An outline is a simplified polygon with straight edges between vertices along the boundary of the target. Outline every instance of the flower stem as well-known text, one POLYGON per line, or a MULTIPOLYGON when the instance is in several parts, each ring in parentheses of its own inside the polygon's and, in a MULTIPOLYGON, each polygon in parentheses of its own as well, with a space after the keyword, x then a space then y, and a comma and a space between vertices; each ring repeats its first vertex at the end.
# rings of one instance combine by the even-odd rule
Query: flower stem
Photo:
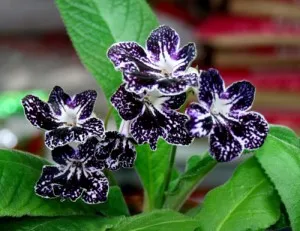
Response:
POLYGON ((107 126, 111 115, 113 111, 113 106, 110 106, 108 111, 105 117, 104 124, 105 129, 107 129, 107 126))
POLYGON ((163 204, 164 202, 165 201, 167 192, 168 192, 169 186, 171 179, 172 174, 175 161, 176 154, 177 148, 177 146, 173 145, 171 151, 170 155, 170 159, 168 168, 166 178, 165 177, 164 191, 163 204))

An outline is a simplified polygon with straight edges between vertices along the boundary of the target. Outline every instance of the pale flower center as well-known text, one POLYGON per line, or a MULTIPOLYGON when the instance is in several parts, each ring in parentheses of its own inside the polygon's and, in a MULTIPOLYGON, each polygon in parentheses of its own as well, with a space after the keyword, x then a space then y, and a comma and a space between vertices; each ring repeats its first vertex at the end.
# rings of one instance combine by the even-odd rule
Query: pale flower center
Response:
POLYGON ((227 116, 229 114, 230 110, 230 105, 226 99, 220 99, 216 94, 215 96, 215 100, 212 105, 210 109, 211 114, 215 116, 222 115, 227 116))
POLYGON ((63 123, 67 126, 76 126, 78 118, 77 120, 77 118, 78 108, 76 108, 72 109, 66 106, 65 106, 63 111, 62 109, 62 113, 58 118, 59 122, 63 123))

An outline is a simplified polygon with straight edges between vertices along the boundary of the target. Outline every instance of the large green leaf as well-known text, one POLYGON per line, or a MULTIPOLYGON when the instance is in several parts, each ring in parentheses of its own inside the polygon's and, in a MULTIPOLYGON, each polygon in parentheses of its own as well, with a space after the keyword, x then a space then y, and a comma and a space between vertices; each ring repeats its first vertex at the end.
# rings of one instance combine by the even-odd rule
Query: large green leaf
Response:
POLYGON ((287 128, 282 128, 275 131, 271 131, 266 140, 265 144, 259 149, 255 153, 256 158, 261 165, 265 172, 269 177, 277 190, 280 197, 286 208, 293 230, 299 230, 300 226, 300 198, 299 194, 300 190, 300 151, 299 140, 297 136, 291 132, 287 134, 287 128))
POLYGON ((238 167, 233 176, 227 183, 209 192, 205 198, 202 208, 199 213, 195 216, 199 221, 201 231, 229 231, 257 230, 267 228, 273 224, 279 219, 280 213, 280 200, 273 186, 269 181, 268 177, 264 173, 254 156, 238 167))
POLYGON ((69 35, 76 50, 82 62, 85 66, 96 79, 100 85, 108 101, 111 96, 116 90, 121 83, 121 73, 115 70, 112 64, 106 56, 107 49, 115 42, 124 41, 136 41, 143 45, 151 30, 157 26, 156 18, 147 4, 144 0, 55 0, 69 35))
POLYGON ((119 223, 122 218, 121 217, 109 218, 105 218, 97 216, 74 216, 70 217, 46 217, 24 218, 17 218, 19 219, 11 218, 4 218, 0 219, 0 224, 1 230, 12 231, 104 231, 109 230, 113 227, 119 223))
POLYGON ((171 187, 169 191, 165 202, 164 207, 167 208, 178 210, 193 191, 198 185, 208 172, 216 166, 217 162, 210 156, 208 152, 204 153, 206 154, 200 155, 191 156, 187 162, 186 169, 182 175, 172 182, 171 187))
POLYGON ((162 140, 159 140, 156 152, 151 150, 148 145, 142 145, 137 147, 137 159, 135 163, 136 168, 143 185, 144 189, 144 194, 145 198, 144 205, 144 210, 149 211, 155 208, 161 208, 164 196, 164 184, 166 179, 167 171, 169 164, 170 154, 171 150, 171 146, 162 140))
POLYGON ((174 211, 166 210, 158 210, 148 213, 146 213, 125 219, 112 229, 112 231, 160 231, 158 230, 167 231, 192 231, 196 229, 198 225, 197 221, 194 219, 174 211))
POLYGON ((279 125, 271 125, 270 128, 269 134, 284 141, 289 143, 291 145, 296 146, 294 147, 300 148, 300 141, 296 133, 291 129, 287 127, 279 125))
POLYGON ((108 201, 102 204, 96 205, 89 205, 85 204, 79 200, 75 203, 66 201, 61 203, 59 199, 44 199, 35 195, 34 190, 35 183, 40 176, 43 165, 49 164, 47 161, 29 154, 17 151, 7 150, 0 149, 0 216, 11 216, 18 217, 26 215, 35 216, 58 216, 81 215, 88 215, 101 214, 110 216, 127 215, 128 211, 120 190, 118 187, 111 187, 109 194, 108 201))

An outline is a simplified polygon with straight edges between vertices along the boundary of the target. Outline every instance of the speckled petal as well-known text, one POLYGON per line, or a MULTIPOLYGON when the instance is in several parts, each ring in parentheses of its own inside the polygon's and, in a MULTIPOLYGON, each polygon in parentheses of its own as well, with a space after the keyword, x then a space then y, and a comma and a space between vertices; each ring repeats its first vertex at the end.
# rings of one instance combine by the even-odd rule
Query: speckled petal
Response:
POLYGON ((75 150, 70 146, 68 145, 64 145, 66 146, 58 147, 52 150, 52 153, 51 151, 53 161, 60 165, 67 165, 70 159, 74 158, 75 154, 75 150))
POLYGON ((44 166, 42 172, 41 176, 35 186, 35 193, 39 196, 43 197, 44 198, 55 198, 56 196, 54 193, 52 182, 55 175, 59 173, 59 171, 57 167, 53 166, 44 166))
POLYGON ((198 75, 195 73, 189 73, 191 74, 187 74, 175 77, 167 78, 162 78, 157 81, 157 88, 162 94, 171 95, 176 95, 184 92, 190 87, 196 87, 198 84, 198 75))
POLYGON ((100 138, 104 135, 104 124, 102 120, 94 117, 87 120, 85 120, 85 122, 79 125, 88 133, 88 134, 91 138, 91 136, 96 136, 100 138))
POLYGON ((191 103, 193 104, 190 104, 186 111, 186 113, 190 118, 186 124, 185 125, 191 136, 196 137, 204 137, 209 135, 212 129, 213 125, 213 120, 209 111, 205 108, 196 103, 191 103))
POLYGON ((90 117, 92 114, 94 107, 95 102, 97 97, 97 92, 93 90, 89 90, 85 91, 75 95, 73 101, 67 105, 71 108, 78 108, 78 115, 77 115, 79 120, 84 120, 90 117))
POLYGON ((131 69, 128 65, 129 64, 134 64, 141 72, 149 63, 151 66, 151 62, 147 57, 147 55, 145 51, 140 45, 135 42, 119 42, 121 43, 116 43, 112 45, 109 49, 107 54, 108 58, 112 61, 115 67, 124 71, 127 71, 131 69))
POLYGON ((123 83, 116 92, 111 98, 111 102, 113 106, 117 109, 121 117, 125 120, 131 120, 133 119, 139 115, 143 107, 143 103, 141 100, 140 96, 134 93, 129 92, 125 89, 125 85, 123 83))
POLYGON ((96 204, 105 202, 107 199, 108 194, 109 190, 109 184, 108 180, 105 176, 101 171, 91 171, 89 175, 85 180, 86 181, 81 183, 82 187, 85 189, 82 195, 82 199, 85 203, 90 204, 96 204))
POLYGON ((150 53, 150 59, 154 62, 158 62, 162 57, 169 56, 174 56, 179 47, 180 40, 179 36, 176 31, 169 27, 164 25, 163 25, 152 31, 148 39, 147 40, 146 49, 148 53, 149 55, 150 53))
POLYGON ((65 105, 66 105, 71 102, 72 102, 71 97, 67 94, 64 91, 61 87, 57 86, 55 86, 51 92, 49 98, 48 102, 52 109, 56 115, 60 115, 63 113, 61 112, 65 110, 65 105))
POLYGON ((41 128, 47 130, 51 130, 56 128, 61 125, 59 124, 61 123, 56 122, 55 118, 48 104, 42 101, 37 97, 32 95, 27 95, 22 101, 22 105, 23 105, 26 118, 30 121, 31 124, 39 128, 41 128))
POLYGON ((185 103, 186 99, 186 93, 182 93, 178 95, 168 96, 160 96, 159 98, 163 100, 165 102, 163 103, 164 107, 166 107, 172 109, 178 109, 185 103))
POLYGON ((190 66, 191 62, 195 59, 197 54, 196 49, 196 47, 194 43, 190 43, 181 48, 175 56, 172 58, 178 61, 179 61, 174 70, 173 71, 173 75, 177 76, 178 75, 183 71, 187 71, 185 70, 190 66))
POLYGON ((242 141, 244 143, 244 147, 247 149, 254 149, 258 148, 262 146, 267 136, 269 130, 269 126, 267 122, 264 117, 260 114, 255 112, 249 112, 239 118, 239 123, 235 123, 231 128, 231 129, 235 136, 239 137, 242 141))
POLYGON ((199 92, 198 97, 201 102, 206 104, 208 109, 209 108, 210 108, 213 102, 216 98, 216 96, 220 97, 221 93, 223 93, 225 89, 224 81, 217 70, 212 68, 207 71, 203 71, 199 79, 199 92))
POLYGON ((228 103, 232 105, 230 109, 231 112, 240 111, 245 111, 249 109, 251 107, 254 100, 255 92, 255 88, 250 82, 244 81, 239 81, 241 82, 236 82, 229 86, 225 92, 221 94, 221 98, 224 99, 228 99, 228 103))
POLYGON ((233 136, 233 135, 229 129, 223 125, 218 124, 220 125, 214 127, 210 136, 209 142, 210 146, 209 150, 211 155, 219 162, 227 162, 232 160, 240 156, 244 148, 243 146, 237 138, 233 136))
POLYGON ((131 134, 132 136, 138 144, 149 143, 152 150, 156 150, 156 145, 159 137, 161 137, 165 138, 167 134, 163 127, 165 126, 166 121, 166 117, 154 108, 150 108, 146 107, 145 108, 142 114, 134 120, 133 121, 131 125, 131 134))
POLYGON ((71 128, 67 127, 63 127, 65 128, 59 128, 51 131, 47 131, 45 135, 45 143, 48 148, 53 149, 56 147, 61 146, 63 146, 73 141, 74 139, 74 134, 71 128))
POLYGON ((187 122, 188 118, 186 115, 177 112, 173 110, 164 110, 165 115, 166 113, 167 118, 166 122, 165 129, 167 133, 166 141, 171 144, 178 145, 186 145, 184 146, 191 144, 191 143, 193 139, 189 134, 187 130, 184 125, 187 122))

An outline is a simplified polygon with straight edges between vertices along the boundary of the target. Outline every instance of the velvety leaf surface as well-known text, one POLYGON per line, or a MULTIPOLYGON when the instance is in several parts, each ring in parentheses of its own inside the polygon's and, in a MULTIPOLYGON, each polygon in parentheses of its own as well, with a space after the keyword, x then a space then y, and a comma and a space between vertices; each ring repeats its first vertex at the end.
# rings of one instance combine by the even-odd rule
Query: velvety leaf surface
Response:
POLYGON ((256 159, 253 157, 248 160, 239 166, 230 180, 222 186, 216 188, 208 193, 204 200, 202 209, 200 211, 195 217, 199 222, 200 226, 199 230, 204 231, 229 231, 257 230, 267 228, 273 224, 279 219, 280 213, 280 200, 273 186, 261 168, 256 159))
POLYGON ((121 73, 115 70, 112 64, 106 56, 107 49, 115 42, 126 41, 135 41, 143 45, 151 30, 157 26, 156 18, 147 4, 144 0, 88 0, 55 0, 69 35, 80 59, 87 69, 95 78, 100 85, 108 101, 111 96, 117 89, 121 82, 121 73))
POLYGON ((118 217, 114 218, 107 218, 96 216, 72 216, 70 217, 50 217, 20 218, 16 219, 10 218, 4 218, 0 219, 0 224, 1 230, 14 231, 97 231, 105 231, 110 229, 119 223, 122 218, 118 217))
POLYGON ((198 225, 197 221, 194 219, 174 211, 166 210, 158 210, 148 213, 142 214, 128 218, 124 219, 116 226, 111 230, 114 231, 161 231, 192 231, 196 229, 198 225))
POLYGON ((59 216, 82 215, 89 215, 100 214, 110 216, 127 215, 128 211, 120 189, 117 187, 111 187, 109 194, 108 201, 102 204, 94 205, 89 205, 85 204, 79 200, 76 202, 62 202, 58 199, 44 199, 36 195, 34 191, 34 185, 40 176, 43 165, 49 164, 47 161, 24 152, 0 149, 0 193, 1 197, 0 204, 0 216, 11 216, 18 217, 26 215, 35 216, 59 216))
POLYGON ((144 203, 145 208, 144 209, 148 211, 161 206, 164 195, 164 183, 166 178, 170 155, 171 150, 171 146, 162 140, 159 140, 156 152, 149 149, 149 145, 142 145, 137 147, 137 159, 135 165, 144 188, 145 204, 144 203))
POLYGON ((281 199, 284 204, 290 220, 293 230, 299 230, 300 226, 300 199, 299 195, 300 189, 300 149, 298 137, 290 130, 286 128, 278 128, 274 131, 271 130, 264 145, 260 149, 255 152, 255 156, 267 175, 268 175, 278 192, 281 199))
POLYGON ((217 163, 207 152, 202 155, 195 155, 189 158, 187 162, 186 169, 183 174, 181 174, 178 178, 171 182, 171 186, 169 191, 167 195, 167 198, 164 205, 165 208, 179 209, 184 201, 184 199, 188 197, 194 188, 198 185, 208 172, 215 167, 217 163))

